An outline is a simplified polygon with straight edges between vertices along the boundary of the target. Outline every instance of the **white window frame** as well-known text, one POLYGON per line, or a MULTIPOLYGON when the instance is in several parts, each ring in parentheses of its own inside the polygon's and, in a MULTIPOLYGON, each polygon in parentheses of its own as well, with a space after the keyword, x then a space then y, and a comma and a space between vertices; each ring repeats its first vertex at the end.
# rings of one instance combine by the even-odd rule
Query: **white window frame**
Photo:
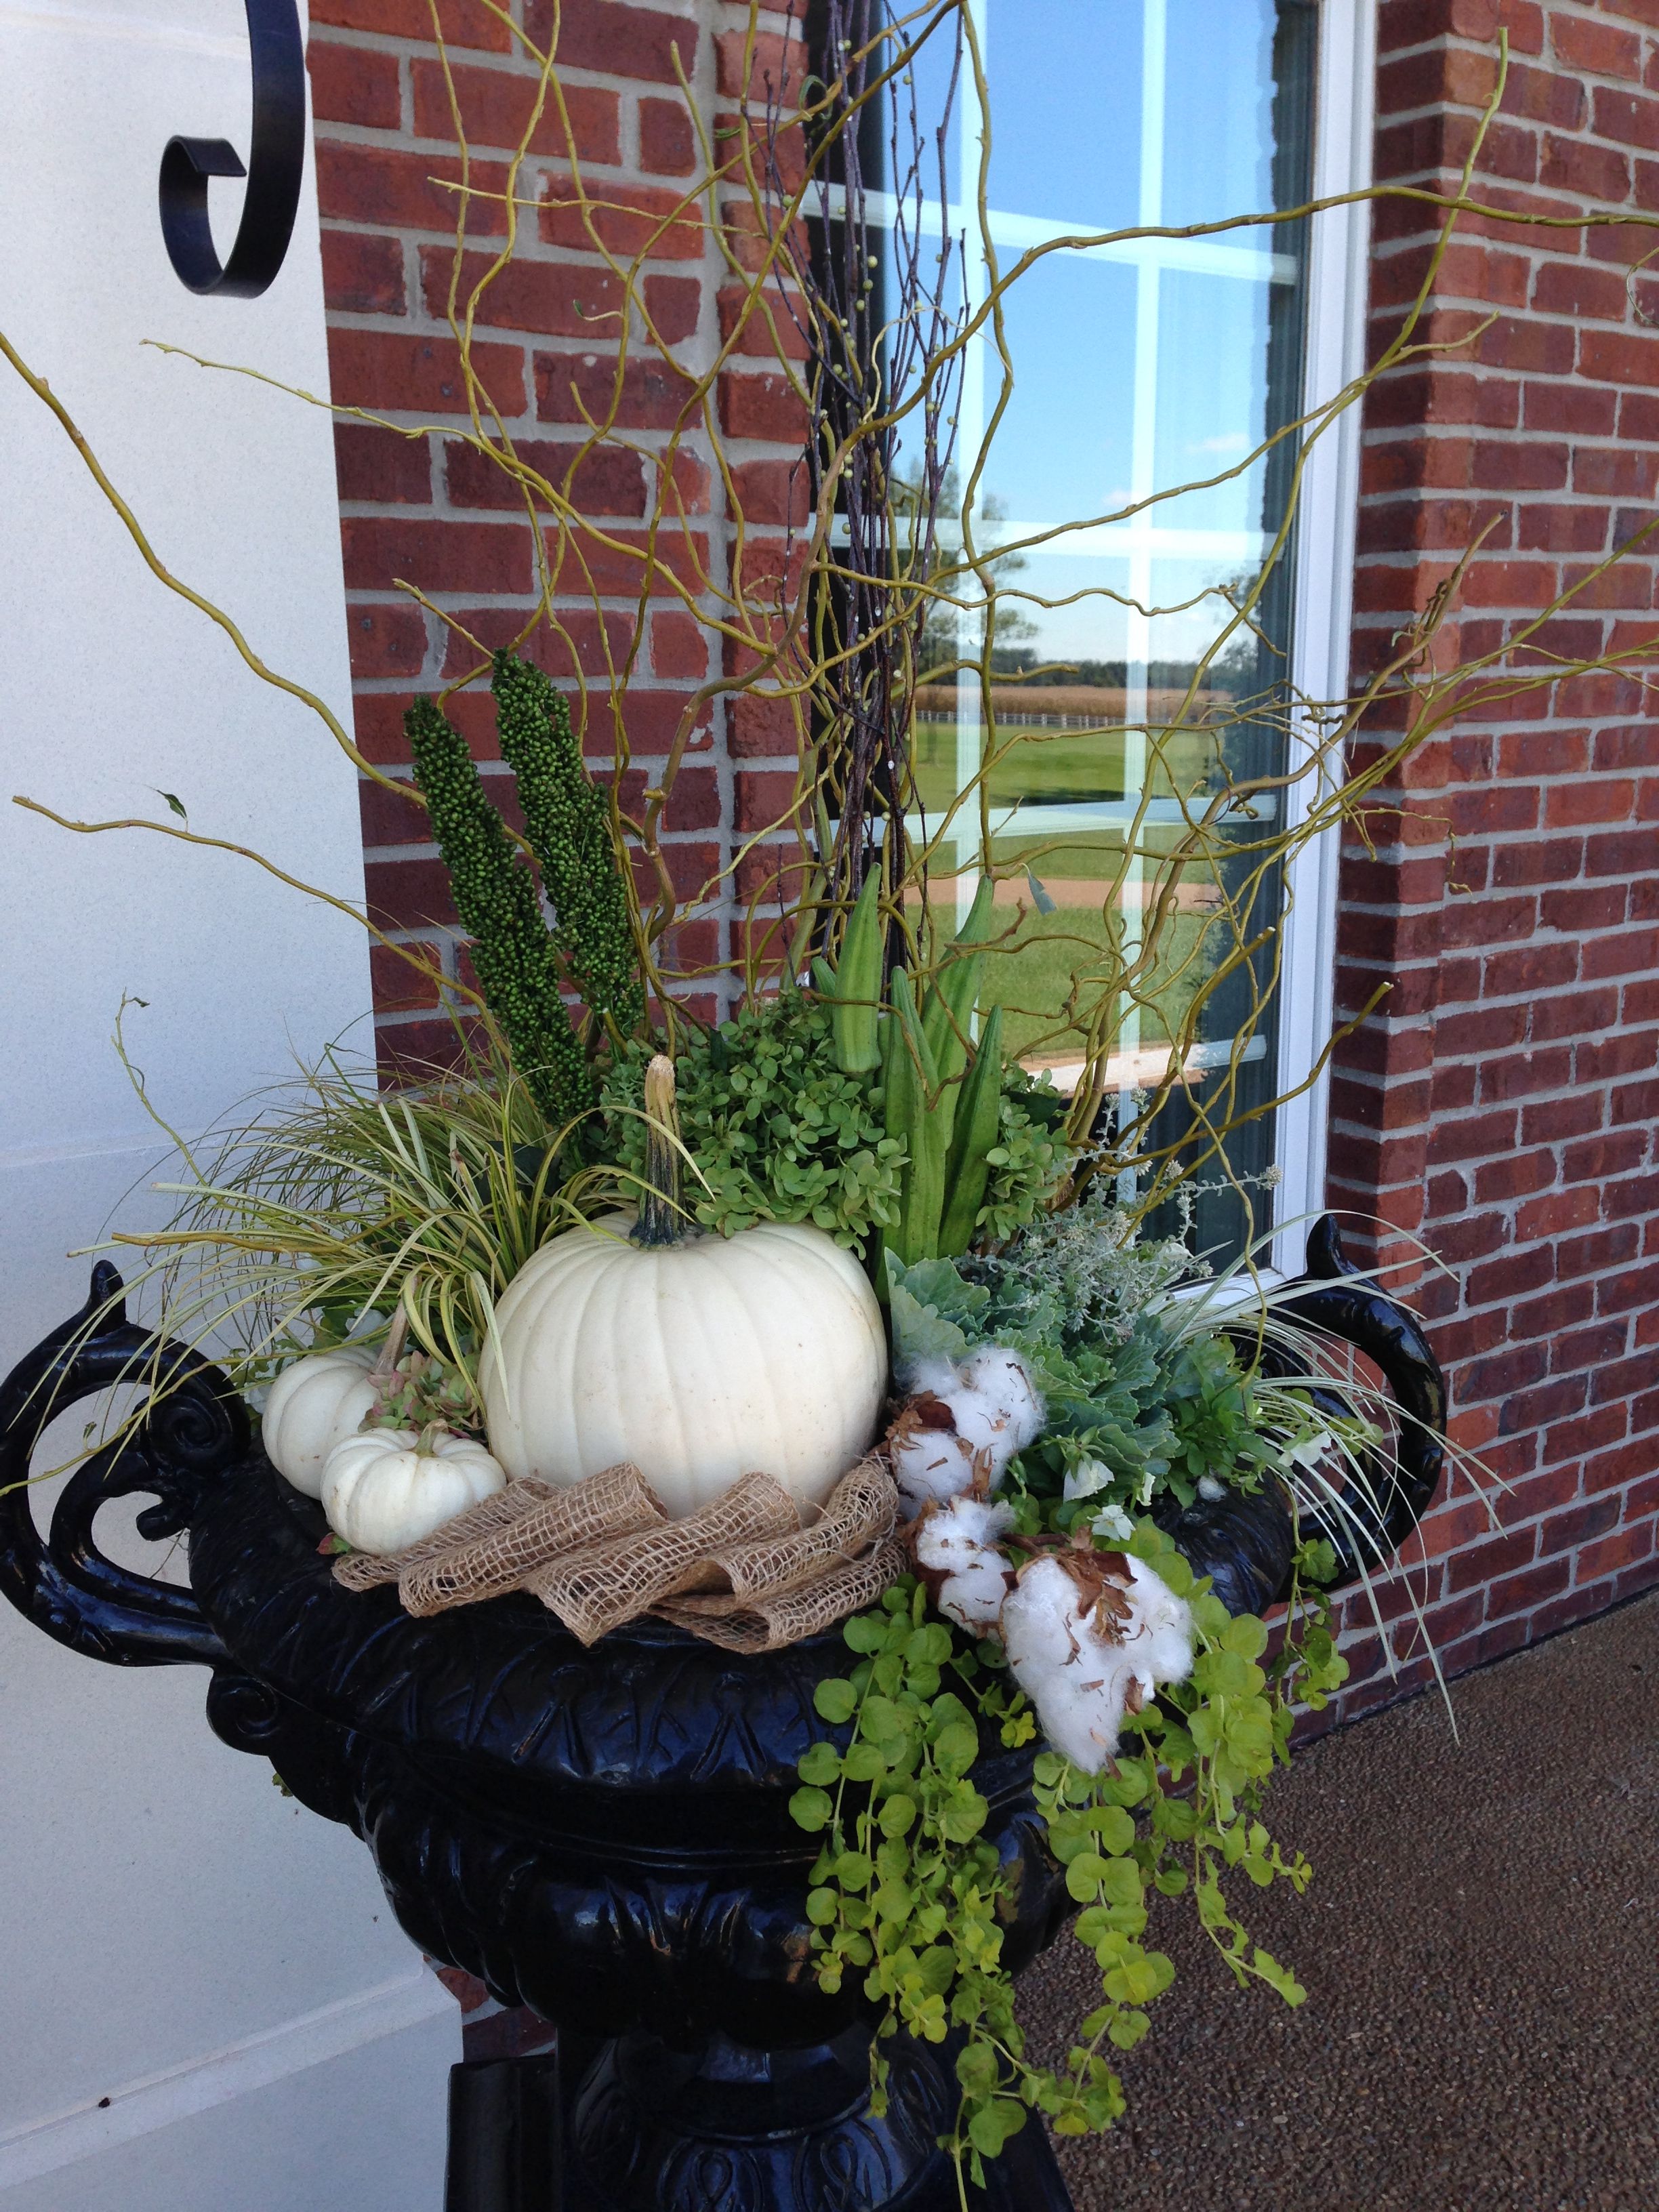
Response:
MULTIPOLYGON (((1305 1086, 1277 1109, 1274 1155, 1283 1174, 1274 1194, 1272 1271, 1292 1276, 1304 1267, 1307 1231, 1325 1206, 1329 1090, 1328 1066, 1310 1084, 1307 1076, 1329 1043, 1334 1019, 1340 831, 1333 828, 1306 845, 1290 866, 1279 992, 1278 1080, 1281 1094, 1305 1086)), ((1348 690, 1362 424, 1356 404, 1314 446, 1304 473, 1299 512, 1292 639, 1292 678, 1301 696, 1340 700, 1348 690)), ((1371 180, 1376 0, 1322 0, 1315 95, 1312 191, 1316 199, 1365 189, 1371 180)), ((1363 370, 1370 228, 1368 203, 1320 213, 1310 225, 1304 410, 1328 402, 1363 370)), ((1305 817, 1309 791, 1299 783, 1291 795, 1288 818, 1305 817)))

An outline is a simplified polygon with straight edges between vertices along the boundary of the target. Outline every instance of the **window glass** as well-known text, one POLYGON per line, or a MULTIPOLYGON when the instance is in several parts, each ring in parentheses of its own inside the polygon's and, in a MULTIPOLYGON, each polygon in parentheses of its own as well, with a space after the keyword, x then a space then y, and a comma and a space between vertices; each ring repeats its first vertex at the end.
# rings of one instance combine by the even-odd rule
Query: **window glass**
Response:
MULTIPOLYGON (((1006 558, 988 702, 971 675, 927 684, 918 700, 919 797, 931 831, 994 733, 1000 758, 989 779, 995 860, 1030 865, 1045 912, 1018 866, 1001 896, 1027 903, 1018 959, 1000 963, 993 985, 1013 1042, 1063 1082, 1084 1048, 1066 1019, 1066 979, 1080 959, 1138 942, 1148 882, 1179 833, 1183 801, 1215 786, 1218 746, 1236 774, 1272 773, 1281 747, 1271 699, 1288 672, 1291 562, 1280 562, 1262 610, 1262 638, 1234 643, 1213 665, 1182 726, 1170 727, 1196 665, 1227 618, 1223 588, 1255 576, 1285 514, 1288 454, 1229 474, 1300 407, 1304 227, 1284 223, 1200 239, 1128 239, 1049 258, 1009 293, 1004 327, 1016 379, 972 517, 980 543, 1016 544, 1058 525, 1091 524, 1006 558), (1185 483, 1195 487, 1132 515, 1133 502, 1185 483), (1224 735, 1200 727, 1206 708, 1227 714, 1224 735)), ((1188 225, 1300 204, 1307 198, 1316 10, 1310 0, 972 0, 994 127, 987 193, 994 259, 1004 271, 1035 242, 1104 229, 1188 225)), ((1227 859, 1179 886, 1179 922, 1154 989, 1122 1006, 1111 1074, 1125 1117, 1138 1087, 1164 1073, 1170 1034, 1237 933, 1213 920, 1218 901, 1248 880, 1249 862, 1227 859)), ((1206 1103, 1231 1116, 1273 1096, 1278 1071, 1266 955, 1215 994, 1154 1142, 1175 1142, 1206 1103), (1227 1070, 1235 1033, 1265 995, 1246 1060, 1227 1070)), ((1261 1116, 1230 1139, 1231 1165, 1251 1196, 1219 1188, 1200 1201, 1195 1232, 1200 1248, 1226 1250, 1272 1217, 1261 1178, 1272 1162, 1272 1116, 1261 1116)), ((990 274, 972 207, 981 117, 964 67, 948 130, 948 208, 927 220, 962 240, 969 299, 983 298, 990 274)), ((973 344, 963 379, 957 453, 973 457, 1001 386, 1000 361, 987 338, 973 344)), ((972 807, 934 870, 932 896, 965 907, 975 889, 979 827, 972 807)), ((941 112, 952 57, 936 39, 912 72, 922 122, 941 112)), ((1279 888, 1257 893, 1253 923, 1273 920, 1279 888)))

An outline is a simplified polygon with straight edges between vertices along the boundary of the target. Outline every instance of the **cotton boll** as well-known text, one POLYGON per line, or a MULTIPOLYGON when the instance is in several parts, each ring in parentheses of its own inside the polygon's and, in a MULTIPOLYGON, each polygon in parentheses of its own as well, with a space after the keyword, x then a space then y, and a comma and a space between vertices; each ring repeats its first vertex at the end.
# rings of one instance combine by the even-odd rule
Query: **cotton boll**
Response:
POLYGON ((965 1412, 957 1412, 957 1429, 977 1447, 991 1451, 999 1474, 1011 1458, 1036 1440, 1042 1430, 1046 1410, 1024 1365, 1015 1352, 997 1346, 978 1350, 960 1370, 960 1389, 968 1394, 965 1412))
POLYGON ((1125 1642, 1147 1695, 1158 1686, 1185 1680, 1191 1669, 1193 1646, 1192 1615, 1187 1601, 1176 1596, 1147 1564, 1132 1557, 1127 1560, 1133 1587, 1131 1604, 1136 1624, 1125 1642))
POLYGON ((1018 1356, 1000 1347, 988 1347, 960 1366, 944 1359, 918 1363, 906 1372, 911 1396, 891 1431, 887 1443, 894 1475, 907 1513, 912 1516, 929 1502, 959 1496, 978 1483, 996 1486, 1012 1456, 1042 1433, 1043 1407, 1018 1356))
POLYGON ((1012 1671, 1036 1707, 1044 1733, 1057 1750, 1085 1771, 1096 1772, 1115 1752, 1126 1704, 1138 1711, 1163 1683, 1184 1679, 1191 1667, 1191 1619, 1188 1608, 1145 1563, 1127 1557, 1077 1548, 1068 1553, 1040 1558, 1024 1569, 1001 1609, 1001 1634, 1012 1671))
POLYGON ((1000 1633, 1012 1672, 1035 1706, 1043 1734, 1056 1750, 1085 1772, 1097 1773, 1116 1749, 1119 1726, 1133 1670, 1121 1648, 1103 1642, 1089 1625, 1084 1595, 1063 1561, 1053 1556, 1037 1559, 1023 1570, 1002 1607, 1000 1633))
POLYGON ((918 1566, 929 1583, 937 1609, 970 1633, 981 1634, 996 1629, 1012 1574, 997 1545, 1012 1521, 1012 1509, 995 1502, 962 1495, 945 1504, 927 1506, 912 1532, 912 1547, 918 1566))
POLYGON ((902 1369, 901 1378, 904 1390, 910 1396, 933 1395, 945 1400, 960 1387, 960 1374, 956 1364, 945 1357, 915 1362, 902 1369))
POLYGON ((1206 1502, 1215 1503, 1224 1499, 1227 1493, 1226 1486, 1214 1476, 1206 1474, 1200 1476, 1197 1486, 1199 1497, 1206 1502))
POLYGON ((978 1473, 974 1451, 950 1426, 938 1425, 938 1415, 950 1419, 948 1402, 933 1395, 912 1402, 901 1414, 887 1442, 890 1461, 906 1518, 912 1518, 931 1503, 949 1501, 970 1489, 978 1473))

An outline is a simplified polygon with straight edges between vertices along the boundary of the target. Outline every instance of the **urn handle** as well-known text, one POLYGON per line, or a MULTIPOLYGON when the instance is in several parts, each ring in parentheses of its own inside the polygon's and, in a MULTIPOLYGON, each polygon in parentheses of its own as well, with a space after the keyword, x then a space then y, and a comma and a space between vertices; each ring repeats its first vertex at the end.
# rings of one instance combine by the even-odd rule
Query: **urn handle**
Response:
MULTIPOLYGON (((1344 1587, 1388 1562, 1427 1510, 1444 1468, 1448 1395, 1444 1378, 1418 1316, 1382 1292, 1346 1255, 1335 1218, 1326 1213, 1308 1237, 1306 1276, 1291 1296, 1278 1302, 1277 1310, 1320 1334, 1351 1345, 1380 1369, 1399 1409, 1391 1462, 1370 1468, 1376 1510, 1357 1505, 1364 1533, 1332 1516, 1315 1516, 1338 1556, 1339 1571, 1332 1589, 1344 1587)), ((1332 1401, 1342 1412, 1340 1381, 1333 1379, 1332 1401)))
POLYGON ((161 1342, 127 1320, 120 1275, 106 1261, 94 1265, 88 1304, 25 1356, 0 1387, 0 1590, 33 1624, 70 1648, 111 1663, 133 1665, 192 1662, 216 1667, 228 1656, 191 1592, 121 1568, 99 1551, 94 1531, 94 1517, 106 1502, 136 1492, 151 1492, 158 1502, 137 1516, 138 1532, 155 1540, 184 1529, 203 1490, 244 1455, 250 1441, 247 1413, 225 1376, 199 1355, 178 1344, 161 1342), (29 1502, 31 1462, 40 1435, 53 1419, 89 1395, 125 1384, 149 1393, 143 1415, 117 1439, 90 1455, 64 1484, 43 1540, 29 1502))

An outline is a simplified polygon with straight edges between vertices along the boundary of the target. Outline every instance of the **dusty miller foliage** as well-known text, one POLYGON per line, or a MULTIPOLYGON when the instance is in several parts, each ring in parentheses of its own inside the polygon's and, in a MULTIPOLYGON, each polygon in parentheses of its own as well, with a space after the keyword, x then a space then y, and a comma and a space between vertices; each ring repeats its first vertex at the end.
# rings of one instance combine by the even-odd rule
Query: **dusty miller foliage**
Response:
POLYGON ((1003 1308, 1012 1322, 1045 1333, 1085 1337, 1095 1333, 1112 1342, 1127 1341, 1140 1315, 1182 1281, 1208 1273, 1207 1264, 1194 1258, 1183 1238, 1138 1243, 1136 1216, 1115 1204, 1110 1188, 1091 1183, 1075 1204, 1046 1215, 1030 1227, 999 1273, 1003 1308))

